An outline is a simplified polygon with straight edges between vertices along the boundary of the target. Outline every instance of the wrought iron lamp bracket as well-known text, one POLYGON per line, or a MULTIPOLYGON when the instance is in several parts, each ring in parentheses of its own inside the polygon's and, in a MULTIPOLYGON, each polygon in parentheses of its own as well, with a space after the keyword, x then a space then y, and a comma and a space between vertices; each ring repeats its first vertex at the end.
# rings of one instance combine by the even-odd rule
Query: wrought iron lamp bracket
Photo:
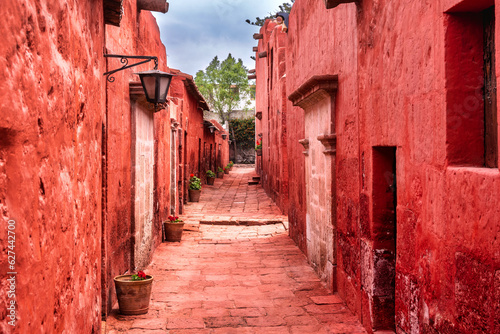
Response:
POLYGON ((120 62, 124 65, 123 66, 117 69, 109 71, 104 73, 104 75, 107 75, 107 81, 110 82, 114 82, 116 78, 112 75, 119 71, 136 66, 146 63, 152 60, 154 61, 155 65, 154 70, 158 70, 158 58, 154 56, 129 56, 123 55, 105 54, 104 57, 119 58, 120 58, 120 62), (142 61, 130 65, 128 64, 129 60, 130 59, 142 59, 142 61))

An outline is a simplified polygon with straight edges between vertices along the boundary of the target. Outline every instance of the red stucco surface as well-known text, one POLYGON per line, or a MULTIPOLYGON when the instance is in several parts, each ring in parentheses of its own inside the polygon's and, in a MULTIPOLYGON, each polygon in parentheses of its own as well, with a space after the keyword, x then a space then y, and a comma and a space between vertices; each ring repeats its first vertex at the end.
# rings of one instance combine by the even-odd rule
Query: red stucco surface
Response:
POLYGON ((202 185, 206 180, 206 172, 209 168, 216 173, 217 167, 225 167, 229 162, 229 145, 227 133, 218 122, 211 120, 204 120, 203 111, 210 108, 196 86, 192 76, 175 69, 168 70, 175 74, 171 86, 169 94, 171 97, 171 117, 175 115, 175 120, 179 123, 177 127, 180 144, 178 157, 178 171, 179 175, 178 196, 179 202, 176 214, 184 213, 183 206, 189 200, 188 196, 189 178, 192 173, 202 179, 202 185), (210 124, 218 129, 212 133, 209 129, 210 124), (212 154, 210 155, 210 145, 212 145, 212 154), (221 138, 224 133, 226 135, 226 139, 221 138))
POLYGON ((265 57, 257 57, 256 64, 256 70, 258 71, 256 91, 256 112, 262 112, 262 119, 256 119, 256 141, 262 142, 262 156, 257 156, 257 170, 262 176, 262 185, 271 198, 276 201, 279 208, 284 212, 288 209, 289 184, 288 175, 287 126, 286 71, 286 60, 285 56, 286 44, 286 33, 272 21, 267 21, 260 31, 264 38, 258 41, 258 53, 267 52, 265 57))
MULTIPOLYGON (((500 180, 499 168, 484 168, 482 140, 482 96, 478 96, 482 83, 482 31, 477 14, 468 12, 494 5, 493 1, 463 1, 453 0, 429 3, 415 1, 407 3, 389 1, 348 3, 328 10, 322 1, 296 0, 291 12, 286 40, 286 90, 288 96, 314 75, 338 74, 339 86, 335 97, 336 163, 336 238, 338 292, 368 330, 391 327, 405 333, 499 333, 499 286, 500 258, 498 254, 500 223, 498 219, 500 180), (393 166, 396 171, 397 204, 395 237, 391 225, 393 166)), ((307 210, 303 203, 308 175, 304 175, 303 148, 297 141, 304 138, 304 110, 287 103, 287 136, 290 235, 305 252, 307 210)), ((257 110, 265 113, 268 105, 280 105, 280 98, 272 94, 267 98, 267 85, 270 79, 270 65, 265 58, 259 58, 256 65, 257 85, 257 110)), ((263 29, 264 40, 259 41, 259 52, 268 51, 278 40, 263 29)), ((272 177, 263 151, 263 182, 272 177)), ((278 163, 277 156, 267 155, 269 166, 278 163)), ((279 134, 279 130, 270 126, 271 135, 279 134)))
MULTIPOLYGON (((169 98, 169 106, 153 115, 153 108, 133 85, 139 81, 136 72, 153 68, 153 62, 116 73, 114 82, 108 82, 102 73, 121 67, 120 59, 105 59, 102 54, 145 55, 158 57, 160 70, 167 71, 166 54, 155 19, 149 11, 138 11, 135 0, 123 1, 123 14, 119 27, 104 24, 103 3, 48 2, 44 1, 33 3, 20 0, 8 2, 0 9, 4 22, 0 30, 5 37, 0 44, 0 86, 3 92, 0 111, 0 205, 3 223, 15 221, 15 268, 16 333, 95 333, 100 332, 101 316, 109 313, 116 301, 113 276, 141 269, 148 264, 155 249, 161 241, 161 224, 172 212, 178 214, 182 209, 185 183, 188 167, 197 165, 190 152, 198 151, 197 138, 203 136, 202 111, 207 108, 202 99, 186 86, 187 75, 175 79, 169 98), (135 176, 143 170, 138 161, 137 149, 148 150, 149 159, 154 155, 154 166, 148 166, 147 176, 154 176, 145 193, 133 190, 143 182, 135 176), (143 222, 139 218, 144 211, 133 210, 136 203, 151 203, 152 194, 152 221, 143 222), (148 115, 146 124, 133 116, 139 110, 148 115), (171 146, 171 132, 176 129, 176 145, 171 146), (136 146, 137 138, 147 138, 150 142, 136 146), (187 124, 199 125, 191 135, 187 124), (171 178, 171 169, 176 171, 175 178, 171 178), (172 202, 173 189, 178 197, 172 202), (172 154, 177 158, 172 166, 172 154)), ((2 269, 0 276, 0 333, 12 332, 6 307, 14 298, 8 297, 7 270, 2 269)), ((2 229, 0 240, 3 249, 0 262, 2 268, 7 268, 7 229, 2 229)), ((228 150, 226 143, 222 160, 226 163, 228 150)))
POLYGON ((0 102, 0 207, 2 226, 0 234, 1 253, 0 264, 0 332, 9 333, 14 328, 16 333, 65 332, 86 332, 99 331, 101 304, 100 298, 101 200, 101 126, 105 105, 102 74, 105 68, 102 56, 104 27, 102 16, 102 7, 90 2, 60 1, 43 2, 21 1, 8 1, 1 5, 0 12, 2 19, 0 49, 0 86, 2 92, 0 102), (17 272, 15 284, 16 318, 15 328, 7 324, 7 303, 14 299, 8 297, 7 271, 17 272), (10 218, 15 221, 15 248, 8 249, 7 222, 10 218), (7 270, 8 250, 15 251, 15 270, 7 270))
MULTIPOLYGON (((140 225, 132 224, 134 199, 132 195, 133 171, 131 150, 134 125, 131 117, 135 102, 131 103, 129 91, 129 83, 138 81, 138 76, 133 73, 153 68, 153 62, 116 73, 114 83, 106 82, 106 110, 104 143, 106 148, 105 157, 106 176, 103 186, 105 193, 105 218, 103 222, 103 289, 104 312, 109 312, 116 299, 113 280, 114 276, 141 269, 142 264, 134 262, 139 257, 151 259, 152 253, 161 240, 161 221, 160 216, 163 198, 162 191, 169 191, 170 180, 162 178, 156 169, 155 196, 154 200, 155 216, 152 229, 153 237, 144 248, 138 251, 144 254, 134 254, 135 243, 134 232, 140 225)), ((142 55, 157 55, 160 69, 166 71, 166 57, 165 48, 160 41, 159 29, 153 16, 147 11, 137 12, 135 2, 124 2, 124 13, 119 27, 106 25, 106 49, 108 54, 142 55)), ((170 121, 167 110, 163 110, 155 114, 156 131, 161 133, 161 128, 170 121)), ((119 59, 107 59, 107 71, 120 67, 119 59)), ((170 147, 170 136, 165 136, 155 147, 170 147)), ((161 161, 164 150, 157 150, 156 157, 161 161)), ((169 159, 166 164, 168 169, 169 159)))

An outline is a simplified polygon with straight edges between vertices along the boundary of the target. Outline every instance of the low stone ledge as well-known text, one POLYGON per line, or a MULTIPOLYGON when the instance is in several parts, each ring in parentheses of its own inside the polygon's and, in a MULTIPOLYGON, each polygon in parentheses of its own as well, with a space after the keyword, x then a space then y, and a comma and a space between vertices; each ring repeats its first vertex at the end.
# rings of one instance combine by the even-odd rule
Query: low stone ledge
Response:
POLYGON ((281 220, 276 220, 262 219, 260 220, 257 219, 253 220, 200 220, 199 224, 208 225, 216 225, 239 226, 261 226, 268 225, 283 224, 285 223, 281 220))

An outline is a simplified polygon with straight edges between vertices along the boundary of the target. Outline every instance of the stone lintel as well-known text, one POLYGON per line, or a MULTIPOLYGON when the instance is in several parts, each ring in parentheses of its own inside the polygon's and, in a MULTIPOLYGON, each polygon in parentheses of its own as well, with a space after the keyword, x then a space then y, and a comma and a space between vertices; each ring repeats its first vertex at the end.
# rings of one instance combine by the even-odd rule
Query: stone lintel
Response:
POLYGON ((330 97, 334 95, 338 88, 338 75, 314 75, 291 94, 289 95, 288 99, 292 102, 294 106, 299 106, 304 109, 308 107, 313 105, 319 101, 325 98, 330 97))
POLYGON ((327 155, 332 155, 336 153, 336 143, 337 141, 336 134, 323 134, 317 137, 317 139, 325 146, 325 150, 322 152, 327 155))
POLYGON ((336 7, 341 4, 346 3, 356 2, 356 0, 324 0, 326 8, 327 9, 335 8, 336 7))
POLYGON ((152 112, 154 112, 154 106, 146 100, 146 98, 142 84, 139 82, 130 82, 129 85, 129 94, 130 100, 135 101, 139 104, 143 106, 143 108, 152 112))
POLYGON ((309 139, 302 139, 298 141, 304 148, 303 154, 307 156, 308 155, 309 145, 309 139))

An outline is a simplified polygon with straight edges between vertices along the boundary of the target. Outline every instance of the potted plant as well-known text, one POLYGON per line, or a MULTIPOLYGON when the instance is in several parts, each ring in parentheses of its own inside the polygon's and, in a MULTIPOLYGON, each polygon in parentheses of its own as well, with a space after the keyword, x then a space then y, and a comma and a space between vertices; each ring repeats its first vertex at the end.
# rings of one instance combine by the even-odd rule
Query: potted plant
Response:
POLYGON ((213 185, 216 177, 216 174, 210 170, 207 170, 206 174, 207 178, 207 184, 209 185, 213 185))
POLYGON ((255 148, 257 156, 261 156, 262 154, 262 144, 261 139, 258 139, 257 142, 256 148, 255 148))
POLYGON ((228 164, 224 169, 224 173, 227 174, 229 174, 230 168, 230 167, 228 164))
POLYGON ((190 175, 189 186, 189 197, 191 202, 199 202, 200 197, 201 193, 201 180, 193 174, 190 175))
POLYGON ((222 179, 224 174, 224 170, 220 167, 219 168, 218 166, 217 177, 222 179))
POLYGON ((175 242, 179 242, 181 241, 184 224, 185 223, 181 220, 180 220, 178 216, 169 216, 168 221, 164 221, 163 223, 165 235, 165 239, 166 241, 175 242))
POLYGON ((231 160, 229 163, 230 169, 231 171, 232 169, 234 164, 231 160))
POLYGON ((142 271, 140 271, 136 274, 121 275, 114 277, 115 287, 118 300, 120 313, 126 315, 136 315, 145 314, 148 312, 152 286, 153 276, 147 275, 142 271))

